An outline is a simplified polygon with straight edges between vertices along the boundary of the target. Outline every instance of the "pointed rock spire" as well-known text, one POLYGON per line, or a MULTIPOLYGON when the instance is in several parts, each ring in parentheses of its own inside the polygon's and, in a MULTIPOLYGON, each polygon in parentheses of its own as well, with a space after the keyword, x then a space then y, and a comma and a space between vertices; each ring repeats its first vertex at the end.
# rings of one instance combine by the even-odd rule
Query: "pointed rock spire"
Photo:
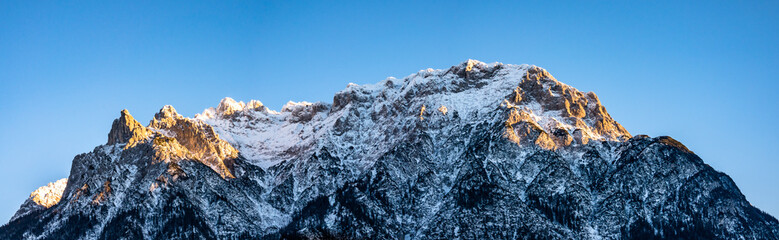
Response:
POLYGON ((170 105, 166 105, 157 113, 156 113, 148 126, 155 129, 162 129, 167 128, 175 124, 178 119, 183 119, 184 117, 176 112, 175 108, 170 105))
POLYGON ((127 143, 134 139, 139 139, 146 138, 149 133, 144 126, 143 126, 136 120, 132 116, 126 108, 120 112, 120 117, 114 120, 110 131, 108 134, 108 139, 107 144, 110 145, 122 143, 127 143))
POLYGON ((159 112, 155 114, 154 118, 157 120, 167 119, 168 118, 178 118, 183 117, 179 114, 178 114, 173 106, 169 105, 165 105, 159 112))
POLYGON ((240 111, 244 109, 245 105, 243 102, 237 102, 233 99, 229 97, 226 97, 220 101, 220 103, 217 108, 217 113, 218 113, 225 116, 231 115, 236 112, 240 111))

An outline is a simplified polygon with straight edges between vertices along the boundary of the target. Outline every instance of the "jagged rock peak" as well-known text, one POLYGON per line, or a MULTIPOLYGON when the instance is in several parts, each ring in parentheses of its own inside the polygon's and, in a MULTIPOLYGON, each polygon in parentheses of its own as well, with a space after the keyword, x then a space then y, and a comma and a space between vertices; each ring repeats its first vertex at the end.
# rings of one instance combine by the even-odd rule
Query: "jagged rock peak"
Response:
POLYGON ((54 182, 50 182, 45 186, 40 187, 30 194, 30 198, 37 204, 43 206, 47 208, 52 206, 58 203, 61 197, 62 192, 67 184, 67 178, 63 178, 54 182))
POLYGON ((146 137, 148 133, 145 127, 141 125, 138 121, 134 119, 127 109, 123 109, 120 114, 120 117, 114 120, 110 131, 108 135, 108 139, 107 144, 110 145, 121 143, 127 143, 134 139, 138 139, 146 137))
MULTIPOLYGON (((182 160, 194 160, 202 163, 211 168, 218 173, 224 178, 233 178, 232 170, 233 160, 238 157, 238 151, 225 141, 221 139, 211 126, 197 119, 186 118, 178 114, 172 106, 166 104, 149 124, 149 128, 158 133, 153 139, 152 144, 155 151, 155 161, 162 162, 175 163, 182 160)), ((222 101, 225 105, 229 105, 232 99, 222 101)))
POLYGON ((513 92, 505 101, 503 105, 511 110, 506 123, 505 135, 508 139, 521 145, 535 145, 551 150, 570 145, 574 143, 585 144, 592 140, 625 141, 631 137, 630 133, 610 117, 595 94, 591 92, 585 93, 558 81, 544 69, 536 66, 530 66, 513 92))
POLYGON ((217 116, 224 117, 229 117, 242 112, 245 113, 252 111, 263 111, 267 110, 261 101, 257 100, 250 100, 247 104, 242 101, 236 101, 232 98, 228 97, 224 97, 220 102, 216 108, 211 107, 205 110, 201 113, 195 115, 195 118, 205 117, 206 118, 212 118, 217 116))
POLYGON ((231 115, 235 112, 243 110, 245 108, 245 104, 242 102, 237 102, 233 99, 229 97, 224 97, 220 102, 217 108, 217 113, 224 115, 231 115))
POLYGON ((527 71, 526 76, 527 79, 537 80, 546 79, 557 81, 553 76, 544 69, 535 65, 530 67, 527 71))
POLYGON ((554 112, 559 114, 552 123, 544 124, 548 133, 557 132, 567 139, 570 135, 574 135, 578 143, 586 144, 589 139, 602 139, 614 141, 624 141, 631 138, 631 134, 612 118, 607 112, 595 93, 591 92, 585 93, 558 81, 544 69, 536 66, 530 66, 525 73, 521 81, 507 101, 507 106, 523 106, 513 109, 537 114, 541 111, 546 112, 554 112))
POLYGON ((469 59, 461 63, 450 68, 449 71, 465 79, 469 79, 471 80, 489 78, 494 76, 495 72, 503 67, 503 64, 497 62, 489 64, 477 60, 469 59))
POLYGON ((262 108, 264 106, 263 103, 258 100, 251 100, 246 104, 245 109, 252 110, 254 110, 262 108))
POLYGON ((178 114, 173 106, 169 105, 166 105, 162 108, 161 108, 159 112, 155 114, 154 118, 157 120, 172 118, 175 119, 182 118, 184 117, 179 114, 178 114))
POLYGON ((54 182, 50 182, 45 186, 40 187, 31 193, 29 198, 24 202, 20 208, 11 219, 11 221, 27 214, 35 210, 50 208, 59 202, 62 196, 64 190, 68 181, 67 177, 54 182))

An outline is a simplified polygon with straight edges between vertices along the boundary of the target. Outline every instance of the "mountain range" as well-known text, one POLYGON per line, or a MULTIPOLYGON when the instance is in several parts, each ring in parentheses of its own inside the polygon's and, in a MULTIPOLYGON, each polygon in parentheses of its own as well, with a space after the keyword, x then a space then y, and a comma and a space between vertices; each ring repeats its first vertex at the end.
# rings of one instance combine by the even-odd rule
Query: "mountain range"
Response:
POLYGON ((537 66, 479 62, 472 59, 446 69, 425 69, 402 79, 391 78, 369 85, 350 84, 334 96, 332 103, 289 102, 276 112, 258 101, 238 102, 229 98, 193 117, 181 116, 172 106, 164 106, 147 125, 140 124, 126 109, 114 120, 106 143, 73 158, 70 176, 35 190, 6 225, 0 226, 0 239, 434 239, 779 239, 779 221, 751 205, 729 176, 712 168, 683 144, 667 136, 632 135, 609 115, 595 93, 580 91, 555 79, 549 72, 537 66))

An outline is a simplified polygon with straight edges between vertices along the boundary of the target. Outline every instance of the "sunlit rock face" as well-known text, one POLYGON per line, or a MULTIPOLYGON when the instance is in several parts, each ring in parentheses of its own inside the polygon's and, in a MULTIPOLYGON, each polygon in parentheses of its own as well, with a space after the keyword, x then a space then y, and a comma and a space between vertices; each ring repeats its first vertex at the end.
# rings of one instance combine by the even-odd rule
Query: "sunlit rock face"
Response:
POLYGON ((58 203, 23 209, 7 225, 0 227, 0 239, 277 239, 281 238, 392 239, 604 239, 778 239, 779 225, 776 219, 751 206, 728 176, 711 168, 683 144, 669 137, 633 136, 608 114, 595 93, 584 93, 559 81, 544 69, 531 65, 490 64, 469 60, 444 70, 425 69, 401 79, 389 78, 372 85, 351 84, 334 96, 332 103, 289 102, 279 111, 270 110, 259 101, 239 102, 229 98, 191 118, 178 114, 172 106, 164 106, 147 126, 142 126, 125 110, 114 123, 107 143, 74 158, 67 184, 58 203))
POLYGON ((108 140, 107 145, 120 144, 126 143, 130 146, 136 145, 135 144, 148 138, 151 133, 143 126, 130 115, 129 111, 125 109, 121 111, 119 118, 114 120, 111 130, 108 135, 108 140))
POLYGON ((28 214, 34 211, 46 209, 53 206, 59 202, 65 187, 67 183, 67 178, 64 178, 57 181, 48 184, 37 189, 31 193, 29 198, 24 202, 20 208, 11 219, 12 221, 20 217, 28 214))
POLYGON ((511 140, 520 144, 532 142, 543 148, 551 150, 569 145, 573 143, 586 144, 590 139, 613 141, 623 141, 631 137, 627 130, 610 117, 596 95, 592 92, 584 93, 558 81, 544 69, 535 66, 529 68, 519 84, 514 90, 513 94, 505 101, 505 107, 512 109, 507 124, 507 135, 511 140))
MULTIPOLYGON (((151 121, 149 128, 158 133, 151 142, 155 151, 155 157, 157 161, 174 162, 181 160, 194 160, 202 163, 208 166, 218 173, 224 178, 233 178, 232 170, 233 160, 238 157, 238 151, 225 141, 219 138, 211 126, 201 121, 185 118, 177 113, 172 106, 165 106, 151 121)), ((225 107, 230 111, 231 108, 225 107)))

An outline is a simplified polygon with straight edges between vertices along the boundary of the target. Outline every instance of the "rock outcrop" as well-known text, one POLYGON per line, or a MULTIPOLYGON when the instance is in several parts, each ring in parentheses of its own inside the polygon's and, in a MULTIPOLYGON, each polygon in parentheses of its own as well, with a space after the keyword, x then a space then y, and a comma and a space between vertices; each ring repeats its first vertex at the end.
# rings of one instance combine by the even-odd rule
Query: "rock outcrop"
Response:
MULTIPOLYGON (((150 122, 149 128, 157 132, 152 141, 154 149, 156 161, 175 162, 182 160, 194 160, 202 163, 208 166, 218 173, 224 178, 233 178, 232 169, 234 164, 233 160, 238 157, 238 151, 225 141, 221 139, 211 126, 201 121, 185 118, 177 113, 173 107, 168 105, 161 109, 150 122)), ((227 111, 233 111, 231 107, 223 107, 227 111)))
POLYGON ((24 202, 20 208, 11 219, 11 221, 35 211, 43 210, 51 207, 60 202, 60 200, 67 183, 67 178, 64 178, 48 184, 37 189, 31 193, 29 198, 24 202))
POLYGON ((590 139, 616 141, 624 141, 632 136, 608 114, 598 98, 593 92, 584 93, 558 81, 544 69, 535 66, 529 68, 519 85, 514 90, 512 95, 506 101, 505 105, 512 110, 507 125, 519 124, 537 126, 532 129, 522 128, 522 133, 506 133, 510 136, 528 135, 523 137, 539 141, 540 146, 547 149, 554 149, 560 146, 570 145, 576 139, 575 143, 586 144, 590 139), (541 123, 535 121, 534 111, 560 114, 552 121, 545 121, 541 118, 541 123))
POLYGON ((119 144, 127 144, 131 146, 149 137, 150 132, 130 115, 129 110, 123 109, 119 118, 114 120, 110 131, 108 135, 108 145, 119 144))

